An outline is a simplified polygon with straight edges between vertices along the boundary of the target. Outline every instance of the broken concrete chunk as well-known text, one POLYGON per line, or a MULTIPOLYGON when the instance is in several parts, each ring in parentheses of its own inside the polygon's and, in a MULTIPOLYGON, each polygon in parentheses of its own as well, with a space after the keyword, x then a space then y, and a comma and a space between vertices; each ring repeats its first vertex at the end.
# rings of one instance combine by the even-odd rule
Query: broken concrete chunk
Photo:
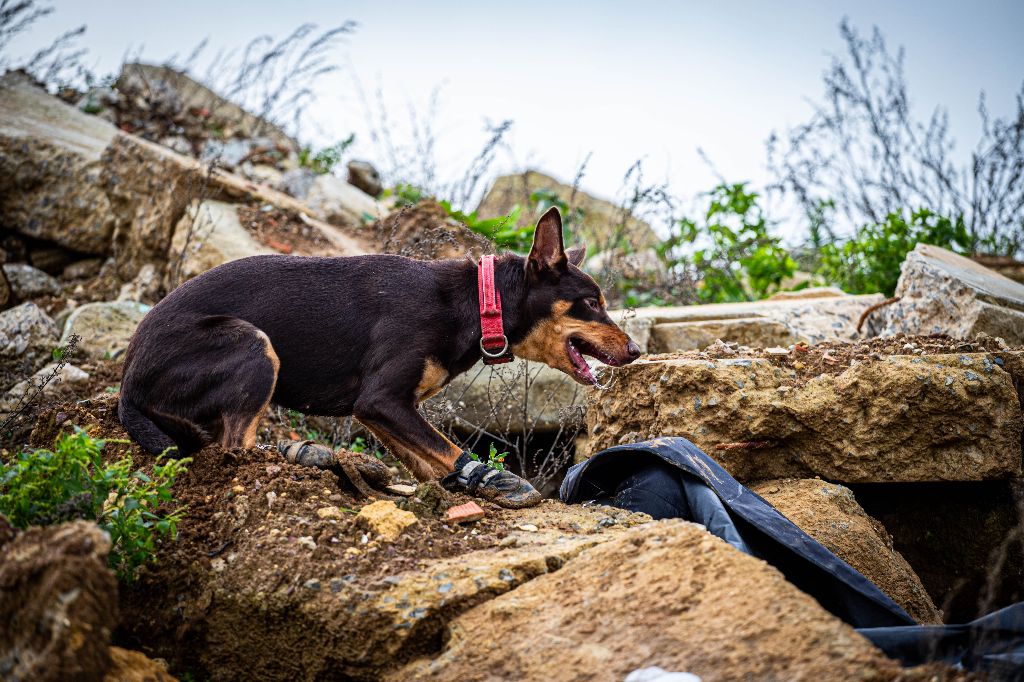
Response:
POLYGON ((419 522, 417 516, 411 512, 399 509, 391 500, 379 500, 361 508, 355 519, 362 527, 371 532, 381 539, 390 542, 396 540, 406 528, 419 522))
POLYGON ((974 261, 932 245, 919 244, 906 256, 895 293, 901 300, 886 308, 883 335, 904 334, 946 334, 955 338, 973 339, 980 332, 1003 338, 1012 345, 1024 344, 1024 286, 974 261))
POLYGON ((990 354, 891 356, 859 363, 837 374, 823 374, 801 383, 795 373, 757 357, 706 360, 683 357, 643 360, 617 370, 616 381, 605 391, 597 394, 588 411, 590 454, 613 445, 666 436, 685 436, 712 456, 740 480, 817 476, 839 482, 969 481, 1020 476, 1022 414, 1013 379, 990 354))

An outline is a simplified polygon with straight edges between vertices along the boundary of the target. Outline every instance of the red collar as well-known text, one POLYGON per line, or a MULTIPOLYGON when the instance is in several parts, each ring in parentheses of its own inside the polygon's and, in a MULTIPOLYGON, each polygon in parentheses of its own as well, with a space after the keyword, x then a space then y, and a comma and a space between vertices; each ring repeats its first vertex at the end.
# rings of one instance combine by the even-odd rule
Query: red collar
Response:
POLYGON ((482 361, 488 365, 508 363, 514 358, 503 330, 501 300, 495 282, 494 263, 495 255, 486 255, 481 257, 478 269, 478 294, 482 336, 479 344, 483 355, 482 361))

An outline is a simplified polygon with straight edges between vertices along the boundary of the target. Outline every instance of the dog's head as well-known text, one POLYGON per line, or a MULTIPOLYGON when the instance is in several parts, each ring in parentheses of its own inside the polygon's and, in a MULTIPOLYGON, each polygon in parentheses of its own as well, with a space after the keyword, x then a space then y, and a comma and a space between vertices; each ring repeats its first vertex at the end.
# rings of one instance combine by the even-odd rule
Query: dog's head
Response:
POLYGON ((543 214, 536 228, 531 252, 524 265, 526 285, 525 312, 529 327, 523 339, 512 346, 514 354, 528 360, 542 362, 569 375, 581 384, 590 385, 598 383, 583 356, 590 356, 607 365, 618 366, 627 364, 641 356, 640 348, 608 316, 604 296, 595 280, 578 268, 585 254, 585 248, 564 249, 560 214, 555 207, 543 214))

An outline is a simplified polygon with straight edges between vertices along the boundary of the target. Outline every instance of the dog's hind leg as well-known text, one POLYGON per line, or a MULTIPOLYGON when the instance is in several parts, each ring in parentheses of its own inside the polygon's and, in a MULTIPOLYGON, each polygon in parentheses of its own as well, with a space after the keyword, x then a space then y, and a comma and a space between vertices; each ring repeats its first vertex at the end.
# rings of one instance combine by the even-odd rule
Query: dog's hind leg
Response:
POLYGON ((217 389, 212 399, 222 401, 222 428, 220 438, 221 445, 227 448, 250 448, 255 445, 258 425, 268 406, 274 391, 280 366, 278 357, 268 337, 259 329, 252 327, 251 331, 257 343, 245 343, 230 361, 236 366, 232 368, 233 382, 227 382, 217 389))

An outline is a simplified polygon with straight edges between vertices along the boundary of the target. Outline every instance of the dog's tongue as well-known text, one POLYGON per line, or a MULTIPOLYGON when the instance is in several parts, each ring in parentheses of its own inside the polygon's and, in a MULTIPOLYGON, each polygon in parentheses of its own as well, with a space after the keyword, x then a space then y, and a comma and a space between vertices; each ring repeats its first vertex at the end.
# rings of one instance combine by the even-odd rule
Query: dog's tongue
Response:
POLYGON ((570 358, 580 377, 592 385, 598 383, 595 377, 594 369, 597 365, 596 359, 591 366, 591 359, 583 356, 572 342, 568 342, 568 347, 570 358))

